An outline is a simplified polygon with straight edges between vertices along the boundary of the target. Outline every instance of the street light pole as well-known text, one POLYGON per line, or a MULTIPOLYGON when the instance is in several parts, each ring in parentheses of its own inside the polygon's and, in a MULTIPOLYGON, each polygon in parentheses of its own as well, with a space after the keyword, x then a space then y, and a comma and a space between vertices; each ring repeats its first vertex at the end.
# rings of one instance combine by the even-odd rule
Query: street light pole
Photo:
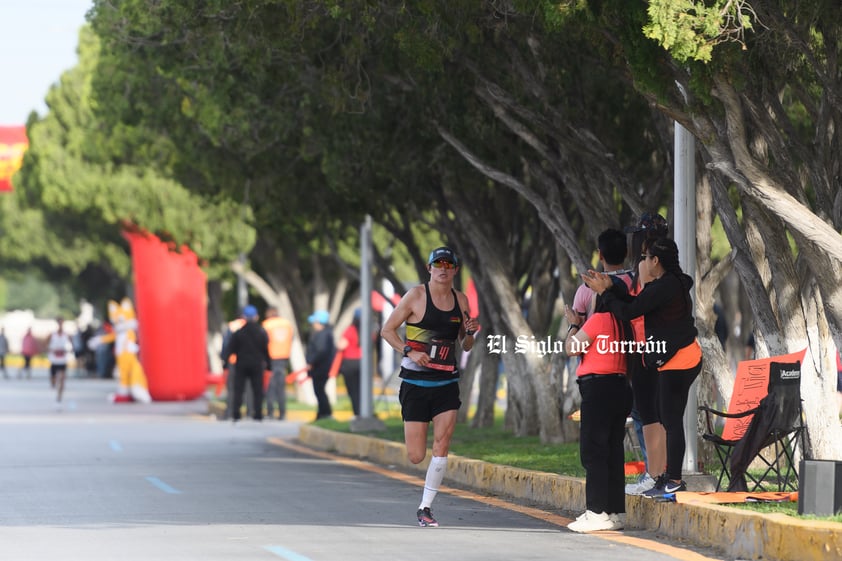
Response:
POLYGON ((361 308, 360 334, 359 338, 362 353, 360 379, 360 415, 351 421, 350 428, 352 432, 367 432, 385 429, 385 425, 373 413, 373 359, 371 315, 372 310, 371 301, 372 284, 371 271, 372 252, 371 241, 372 219, 367 214, 360 231, 361 246, 360 251, 361 258, 360 273, 361 308))
MULTIPOLYGON (((685 273, 695 280, 696 264, 696 209, 695 186, 696 181, 695 158, 695 139, 691 133, 679 123, 674 122, 674 157, 675 161, 674 176, 674 229, 675 241, 678 248, 680 265, 685 273)), ((698 474, 697 458, 698 454, 697 417, 698 393, 698 378, 690 388, 683 421, 685 434, 686 447, 682 472, 689 474, 698 474)), ((691 293, 691 297, 695 305, 695 283, 691 293)))

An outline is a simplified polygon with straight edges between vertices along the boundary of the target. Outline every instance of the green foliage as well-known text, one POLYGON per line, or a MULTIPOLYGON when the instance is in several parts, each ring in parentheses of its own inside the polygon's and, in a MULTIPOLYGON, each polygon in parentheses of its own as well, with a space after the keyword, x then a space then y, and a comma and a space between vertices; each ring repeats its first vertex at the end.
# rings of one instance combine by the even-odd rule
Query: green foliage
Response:
POLYGON ((99 42, 89 29, 84 28, 80 34, 79 65, 63 75, 60 84, 49 92, 46 100, 50 110, 46 117, 29 125, 30 148, 25 157, 19 189, 4 215, 9 236, 7 258, 25 262, 40 259, 52 266, 76 275, 92 264, 107 263, 114 274, 127 278, 129 265, 126 242, 120 237, 124 226, 130 224, 159 235, 163 239, 189 245, 210 268, 226 265, 240 252, 253 245, 254 231, 245 224, 239 205, 229 200, 216 200, 192 194, 166 174, 172 169, 171 142, 164 136, 155 137, 123 123, 109 131, 95 115, 96 102, 91 98, 94 72, 99 60, 99 42))
POLYGON ((782 514, 798 518, 805 521, 818 520, 834 522, 842 522, 842 514, 826 517, 811 515, 798 515, 798 502, 777 502, 773 503, 746 503, 742 504, 738 503, 730 505, 735 508, 768 514, 782 514))
POLYGON ((6 279, 0 276, 0 310, 8 310, 8 283, 6 279))
POLYGON ((715 260, 721 260, 731 251, 731 247, 726 235, 719 216, 717 214, 711 227, 711 257, 715 260))
POLYGON ((32 310, 36 317, 44 318, 61 316, 66 317, 75 317, 78 313, 78 303, 73 294, 66 285, 62 285, 57 288, 53 283, 33 274, 29 274, 13 278, 7 281, 7 300, 4 309, 9 310, 32 310))
MULTIPOLYGON (((560 31, 569 23, 572 17, 587 13, 588 5, 588 0, 566 0, 562 1, 554 0, 544 0, 540 2, 541 12, 549 30, 554 31, 560 31)), ((524 1, 519 4, 529 4, 524 1)))
MULTIPOLYGON (((378 199, 370 196, 376 184, 360 181, 359 173, 343 165, 355 155, 357 139, 344 132, 356 117, 341 112, 368 101, 356 60, 367 45, 350 27, 359 23, 364 30, 377 22, 377 9, 334 2, 256 2, 246 6, 220 2, 163 2, 142 13, 127 5, 114 9, 98 2, 93 24, 108 48, 96 80, 101 117, 115 129, 125 122, 140 122, 146 133, 172 139, 174 178, 195 193, 220 195, 254 208, 254 225, 277 246, 295 236, 305 242, 325 232, 340 238, 348 225, 359 225, 363 214, 357 201, 378 199), (119 103, 129 88, 132 104, 119 103), (125 78, 126 83, 110 79, 114 74, 125 78), (357 82, 351 91, 350 79, 357 82)), ((374 161, 369 155, 356 162, 374 161)))
MULTIPOLYGON (((449 129, 501 170, 518 175, 524 170, 523 154, 531 150, 522 139, 515 137, 474 93, 479 83, 469 70, 472 66, 510 92, 514 101, 539 115, 552 105, 558 122, 540 125, 558 131, 565 119, 611 141, 607 148, 628 175, 641 176, 640 184, 652 184, 652 170, 666 160, 651 156, 660 141, 646 121, 649 110, 624 84, 602 70, 595 72, 591 48, 605 49, 580 22, 594 22, 583 1, 556 3, 519 0, 509 5, 471 0, 426 0, 396 5, 390 2, 307 0, 237 3, 164 0, 141 9, 138 2, 96 2, 92 25, 104 44, 92 88, 98 115, 129 162, 159 162, 162 173, 198 195, 215 194, 253 207, 255 227, 280 263, 291 248, 306 248, 306 254, 323 254, 334 245, 346 263, 356 266, 356 231, 366 213, 389 229, 389 244, 409 247, 391 252, 399 278, 415 279, 427 248, 444 242, 441 232, 462 217, 450 217, 442 203, 441 186, 456 176, 461 183, 479 183, 475 172, 453 150, 443 149, 436 125, 449 129), (548 96, 537 101, 519 73, 526 60, 535 74, 548 73, 541 87, 548 96), (562 15, 565 32, 545 36, 552 10, 562 15), (424 224, 438 239, 419 238, 415 222, 424 224), (152 139, 160 139, 155 150, 143 150, 152 139)), ((510 218, 518 227, 531 228, 530 222, 510 218)), ((541 139, 551 145, 559 141, 550 134, 541 139)))
POLYGON ((752 18, 754 12, 746 0, 717 0, 704 2, 696 0, 650 0, 647 10, 650 22, 642 28, 645 36, 656 41, 676 59, 681 62, 692 60, 707 62, 711 61, 714 46, 725 41, 735 41, 743 44, 744 31, 753 29, 752 18))

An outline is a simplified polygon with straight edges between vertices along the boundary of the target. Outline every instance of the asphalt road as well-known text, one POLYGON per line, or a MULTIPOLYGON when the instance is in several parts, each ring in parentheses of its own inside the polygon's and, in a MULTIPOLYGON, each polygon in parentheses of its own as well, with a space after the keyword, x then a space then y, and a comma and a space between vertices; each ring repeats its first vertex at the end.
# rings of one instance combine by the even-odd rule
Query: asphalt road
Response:
POLYGON ((298 425, 292 422, 242 422, 237 426, 208 417, 206 402, 110 405, 106 397, 114 388, 114 381, 70 378, 62 405, 58 406, 44 371, 36 371, 32 380, 0 379, 0 561, 58 560, 113 561, 150 560, 315 561, 478 560, 541 560, 648 561, 716 559, 707 554, 666 546, 642 532, 606 533, 602 536, 573 534, 563 527, 564 517, 551 513, 542 518, 501 501, 462 492, 440 493, 433 507, 441 528, 418 528, 414 515, 420 495, 419 478, 308 452, 294 446, 298 425))

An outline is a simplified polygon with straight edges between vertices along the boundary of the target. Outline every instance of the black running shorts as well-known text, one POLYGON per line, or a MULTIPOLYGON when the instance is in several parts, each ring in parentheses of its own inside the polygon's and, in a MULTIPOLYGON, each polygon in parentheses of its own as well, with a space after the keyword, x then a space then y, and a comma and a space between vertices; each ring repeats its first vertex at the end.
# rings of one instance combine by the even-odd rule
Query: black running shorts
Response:
POLYGON ((437 415, 446 411, 458 410, 461 405, 459 385, 457 381, 443 386, 431 387, 419 386, 402 381, 399 391, 399 400, 402 407, 402 421, 423 422, 429 422, 437 415))

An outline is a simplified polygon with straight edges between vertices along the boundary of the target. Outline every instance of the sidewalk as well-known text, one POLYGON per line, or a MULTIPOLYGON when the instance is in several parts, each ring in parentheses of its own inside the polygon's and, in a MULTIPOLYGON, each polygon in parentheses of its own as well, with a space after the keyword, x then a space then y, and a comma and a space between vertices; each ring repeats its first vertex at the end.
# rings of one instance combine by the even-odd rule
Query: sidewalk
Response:
MULTIPOLYGON (((842 524, 820 521, 803 521, 781 514, 760 514, 728 507, 699 503, 661 503, 638 496, 628 496, 627 501, 627 528, 649 530, 674 539, 685 540, 695 545, 714 548, 730 559, 776 561, 842 561, 842 524)), ((533 502, 544 507, 578 513, 585 509, 585 485, 582 479, 503 466, 450 455, 446 479, 474 490, 533 502)), ((298 440, 309 447, 412 471, 426 471, 426 462, 416 466, 407 461, 403 444, 360 435, 334 432, 309 425, 301 425, 298 440)))

